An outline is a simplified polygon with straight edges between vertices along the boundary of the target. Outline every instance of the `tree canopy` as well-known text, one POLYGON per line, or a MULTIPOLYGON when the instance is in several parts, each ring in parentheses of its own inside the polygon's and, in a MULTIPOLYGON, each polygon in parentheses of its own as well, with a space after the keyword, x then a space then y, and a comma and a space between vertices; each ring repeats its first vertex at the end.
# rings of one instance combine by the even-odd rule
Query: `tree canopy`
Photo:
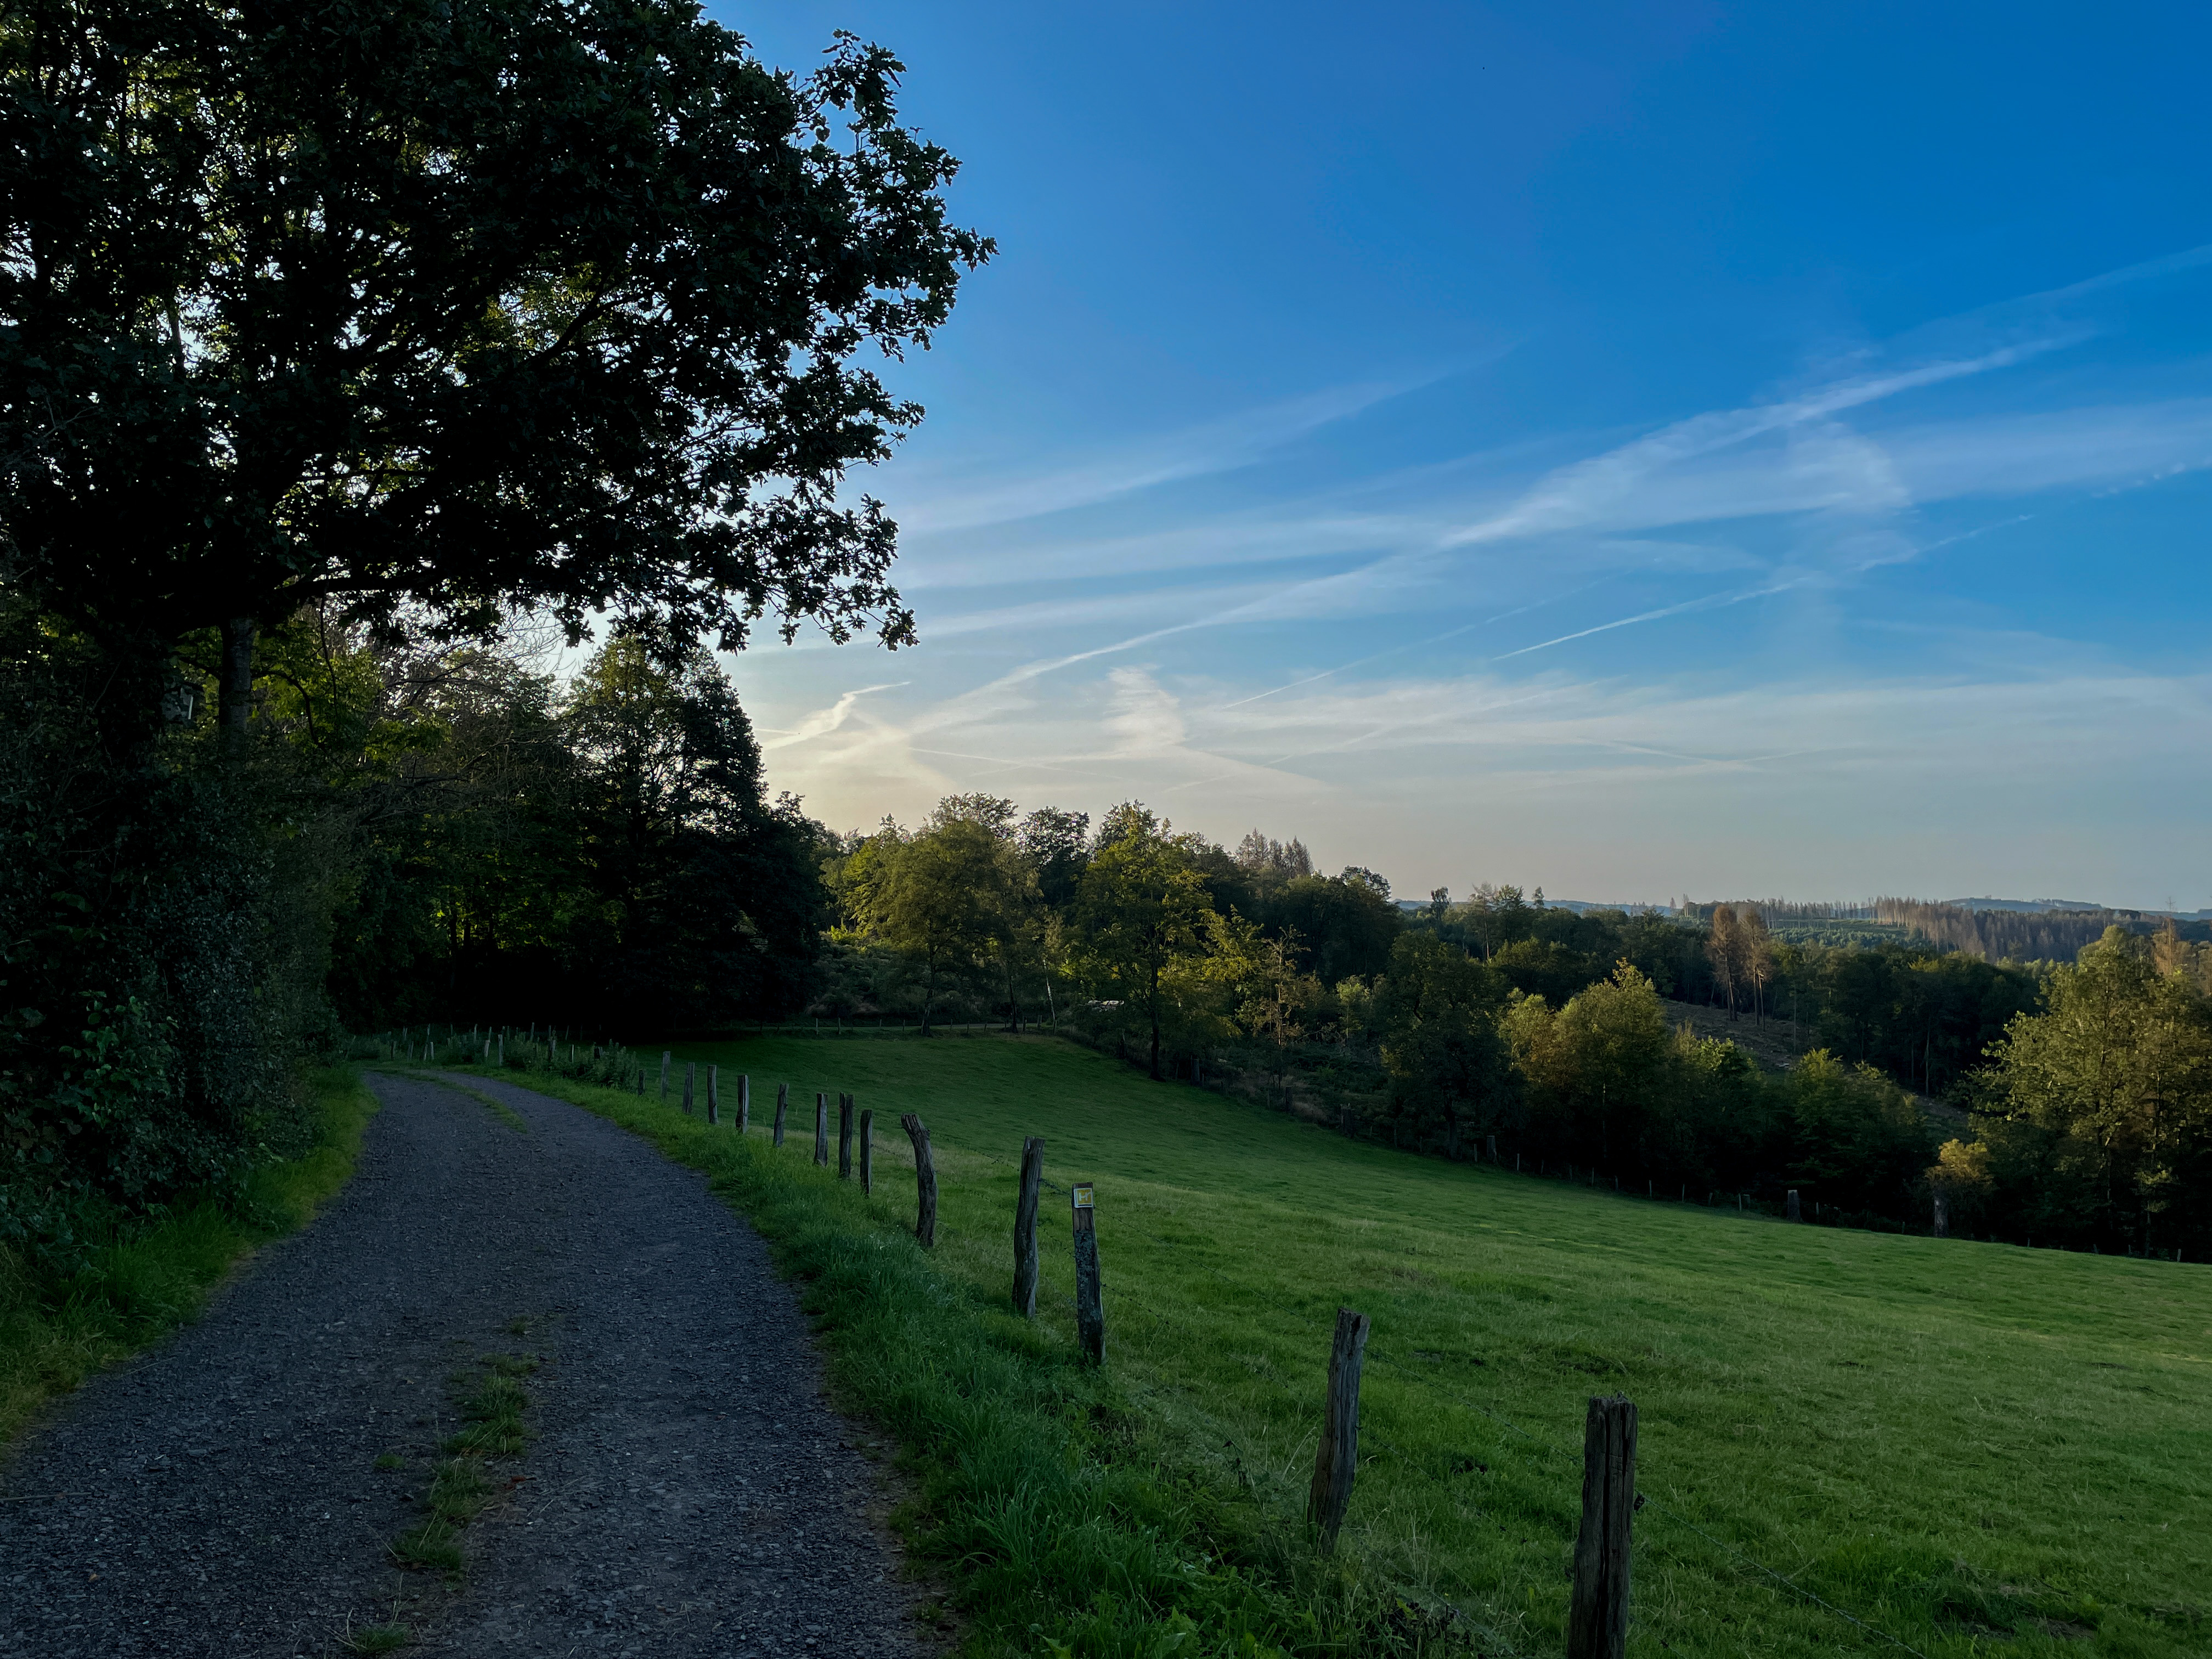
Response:
POLYGON ((876 501, 838 499, 848 468, 876 460, 921 414, 854 357, 927 344, 988 240, 949 224, 941 193, 957 164, 897 124, 896 58, 842 34, 823 66, 804 78, 771 70, 685 0, 308 0, 285 6, 30 0, 0 23, 0 511, 13 583, 37 605, 111 646, 139 651, 204 628, 266 626, 317 600, 387 627, 410 610, 446 629, 484 629, 513 605, 546 609, 576 635, 595 611, 650 617, 676 637, 741 645, 757 621, 908 642, 913 619, 888 581, 896 532, 876 501))

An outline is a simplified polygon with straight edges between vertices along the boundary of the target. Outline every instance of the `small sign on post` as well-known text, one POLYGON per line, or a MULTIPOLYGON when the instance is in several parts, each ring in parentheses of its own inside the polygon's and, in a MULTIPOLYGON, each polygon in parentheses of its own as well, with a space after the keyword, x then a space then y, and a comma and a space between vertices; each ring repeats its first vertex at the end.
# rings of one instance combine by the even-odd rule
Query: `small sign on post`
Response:
POLYGON ((1014 1268, 1012 1301, 1015 1310, 1024 1318, 1034 1318, 1039 1273, 1036 1230, 1044 1142, 1040 1137, 1027 1137, 1024 1142, 1014 1232, 1014 1268))
POLYGON ((1076 1279, 1076 1297, 1079 1339, 1083 1351, 1093 1363, 1103 1364, 1105 1337, 1095 1220, 1095 1188, 1090 1183, 1077 1183, 1071 1189, 1076 1279))
POLYGON ((1635 1480, 1637 1408, 1626 1396, 1591 1397, 1588 1405, 1581 1523, 1573 1559, 1573 1577, 1566 1652, 1569 1659, 1624 1659, 1630 1600, 1632 1520, 1636 1505, 1635 1480))
POLYGON ((1352 1492, 1358 1462, 1358 1392, 1370 1322, 1366 1315, 1340 1306, 1334 1333, 1324 1418, 1309 1497, 1308 1518, 1318 1529, 1324 1551, 1333 1549, 1352 1492))

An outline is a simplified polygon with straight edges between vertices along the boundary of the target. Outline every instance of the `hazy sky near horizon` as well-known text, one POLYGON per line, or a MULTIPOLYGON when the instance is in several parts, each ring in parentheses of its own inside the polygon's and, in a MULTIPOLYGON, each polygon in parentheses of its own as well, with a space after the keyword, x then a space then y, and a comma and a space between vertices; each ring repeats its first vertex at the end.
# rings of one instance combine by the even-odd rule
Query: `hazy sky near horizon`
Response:
POLYGON ((978 790, 1094 812, 1132 797, 1226 842, 1255 826, 1384 873, 1402 896, 1508 879, 1575 898, 2003 895, 2209 905, 2212 476, 2212 107, 2198 82, 2212 25, 2186 7, 1806 6, 727 4, 710 8, 776 64, 805 69, 838 27, 885 43, 908 64, 904 114, 963 159, 956 213, 1000 241, 936 344, 893 375, 930 413, 891 464, 860 478, 902 526, 899 586, 921 617, 918 649, 764 641, 732 664, 779 787, 837 828, 920 817, 944 793, 978 790))

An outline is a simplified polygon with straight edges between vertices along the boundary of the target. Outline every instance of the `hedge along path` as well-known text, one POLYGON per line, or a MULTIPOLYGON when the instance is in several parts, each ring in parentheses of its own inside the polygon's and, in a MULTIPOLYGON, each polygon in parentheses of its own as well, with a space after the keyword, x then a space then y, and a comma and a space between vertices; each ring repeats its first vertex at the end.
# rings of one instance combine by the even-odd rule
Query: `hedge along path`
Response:
POLYGON ((332 1651, 344 1632, 404 1622, 426 1650, 892 1655, 915 1650, 895 1551, 872 1519, 878 1485, 851 1428, 826 1408, 804 1317, 757 1235, 692 1172, 591 1113, 495 1079, 455 1079, 498 1098, 526 1124, 520 1134, 475 1099, 428 1080, 372 1075, 383 1109, 368 1127, 356 1179, 304 1232, 264 1252, 197 1324, 142 1360, 94 1380, 5 1469, 0 1523, 0 1655, 70 1659, 204 1651, 216 1631, 228 1656, 332 1651), (519 1460, 489 1465, 507 1494, 462 1531, 466 1569, 458 1585, 394 1566, 389 1543, 418 1519, 441 1443, 461 1426, 453 1378, 497 1354, 541 1360, 527 1382, 529 1437, 519 1460))

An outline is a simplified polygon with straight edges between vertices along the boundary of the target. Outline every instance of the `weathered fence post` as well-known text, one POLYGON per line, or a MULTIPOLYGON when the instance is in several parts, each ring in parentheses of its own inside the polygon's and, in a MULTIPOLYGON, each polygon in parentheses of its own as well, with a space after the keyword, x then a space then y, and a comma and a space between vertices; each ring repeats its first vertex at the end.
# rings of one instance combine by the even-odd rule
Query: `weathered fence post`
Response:
POLYGON ((854 1170, 854 1146, 855 1097, 850 1092, 841 1092, 839 1099, 839 1145, 838 1173, 841 1180, 851 1177, 854 1170))
POLYGON ((694 1091, 696 1066, 695 1062, 687 1062, 684 1079, 682 1109, 686 1115, 694 1115, 694 1091))
POLYGON ((706 1117, 708 1126, 719 1125, 718 1065, 709 1065, 707 1071, 706 1085, 706 1117))
POLYGON ((1012 1301, 1015 1310, 1025 1318, 1034 1317, 1039 1273, 1036 1229, 1044 1141, 1040 1137, 1027 1137, 1024 1144, 1014 1232, 1014 1268, 1012 1301))
POLYGON ((860 1177, 864 1195, 872 1194, 872 1109, 860 1112, 859 1123, 860 1148, 859 1152, 860 1177))
POLYGON ((1081 1348, 1093 1363, 1103 1364, 1105 1336, 1095 1219, 1095 1188, 1090 1183, 1079 1183, 1071 1188, 1075 1269, 1078 1332, 1081 1348))
POLYGON ((1567 1659, 1624 1659, 1630 1605, 1632 1522, 1636 1505, 1635 1479, 1637 1411, 1632 1401, 1620 1395, 1591 1398, 1587 1412, 1581 1527, 1575 1549, 1567 1659))
POLYGON ((1792 1223, 1802 1220, 1802 1209, 1799 1191, 1796 1189, 1789 1189, 1786 1197, 1786 1218, 1792 1223))
POLYGON ((750 1107, 750 1092, 749 1074, 741 1073, 738 1079, 735 1127, 739 1134, 744 1134, 749 1127, 750 1107))
POLYGON ((813 1161, 817 1165, 827 1167, 829 1161, 828 1110, 828 1096, 826 1091, 817 1091, 815 1117, 815 1142, 813 1161))
POLYGON ((1330 1358, 1325 1414, 1309 1498, 1308 1520, 1318 1528, 1324 1549, 1332 1549, 1352 1496, 1358 1462, 1358 1389, 1370 1321, 1367 1316, 1346 1307, 1339 1307, 1330 1358))
POLYGON ((776 1102, 772 1129, 772 1145, 779 1147, 784 1143, 787 1110, 789 1085, 781 1082, 777 1086, 776 1102))
POLYGON ((1498 1164, 1498 1159, 1497 1137, 1493 1134, 1487 1134, 1486 1138, 1486 1157, 1492 1164, 1498 1164))
POLYGON ((918 1115, 908 1112, 900 1119, 912 1142, 915 1161, 918 1206, 915 1231, 918 1240, 925 1249, 933 1248, 938 1203, 937 1182, 927 1127, 918 1115))
POLYGON ((1936 1185, 1932 1188, 1932 1230, 1934 1237, 1943 1238, 1948 1237, 1948 1194, 1943 1186, 1936 1185))
POLYGON ((668 1051, 664 1051, 660 1067, 659 1085, 659 1102, 665 1105, 667 1101, 670 1069, 673 1055, 668 1051))

